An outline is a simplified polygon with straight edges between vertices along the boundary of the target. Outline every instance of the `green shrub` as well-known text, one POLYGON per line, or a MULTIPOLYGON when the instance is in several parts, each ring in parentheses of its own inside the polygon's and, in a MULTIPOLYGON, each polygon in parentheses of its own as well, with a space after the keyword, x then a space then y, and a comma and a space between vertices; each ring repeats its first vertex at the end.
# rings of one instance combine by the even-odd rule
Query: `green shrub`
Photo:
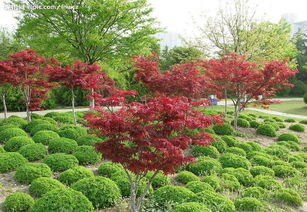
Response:
POLYGON ((240 184, 236 177, 233 175, 227 173, 223 173, 221 177, 221 187, 223 190, 227 190, 236 191, 239 189, 240 185, 240 184))
MULTIPOLYGON (((19 128, 14 125, 10 124, 9 124, 1 126, 1 123, 0 125, 0 132, 1 132, 6 129, 13 128, 19 128)), ((1 141, 1 140, 0 139, 0 141, 1 141)))
POLYGON ((96 152, 94 148, 95 147, 89 146, 78 146, 73 154, 78 160, 79 162, 79 164, 94 164, 100 161, 101 157, 101 154, 96 152))
POLYGON ((18 151, 21 147, 26 145, 28 144, 32 144, 35 142, 32 139, 26 136, 17 136, 9 139, 4 146, 4 149, 9 152, 14 152, 18 151))
POLYGON ((68 212, 84 211, 89 212, 93 212, 94 210, 93 206, 89 200, 80 192, 67 188, 69 189, 55 189, 43 195, 40 199, 36 201, 31 211, 32 212, 41 212, 45 211, 68 212))
POLYGON ((124 169, 122 165, 118 163, 108 162, 104 162, 99 166, 98 171, 98 173, 103 176, 106 177, 110 178, 111 176, 117 172, 122 171, 120 172, 124 171, 124 169))
POLYGON ((68 138, 59 137, 61 138, 56 138, 49 141, 48 151, 51 153, 68 153, 66 154, 72 153, 76 150, 77 146, 78 146, 76 141, 68 138))
POLYGON ((56 133, 56 132, 48 130, 43 130, 38 132, 33 136, 33 140, 37 143, 41 143, 45 145, 49 145, 49 142, 54 139, 59 138, 61 137, 56 133))
POLYGON ((285 133, 281 134, 278 138, 278 141, 295 141, 295 142, 299 143, 299 139, 296 134, 290 133, 285 133))
POLYGON ((298 174, 298 171, 294 168, 288 166, 280 165, 276 165, 278 166, 273 166, 273 169, 275 173, 275 176, 283 178, 288 177, 292 177, 298 174))
POLYGON ((255 117, 253 116, 248 115, 244 114, 241 113, 238 117, 239 118, 244 119, 248 121, 251 121, 255 119, 255 117))
POLYGON ((270 155, 274 155, 281 159, 287 159, 287 158, 289 154, 289 150, 285 147, 280 145, 274 144, 272 145, 268 146, 270 147, 265 148, 265 152, 270 155))
POLYGON ((214 158, 218 158, 219 154, 219 151, 213 146, 205 146, 195 145, 194 147, 193 145, 192 151, 193 155, 197 157, 200 156, 208 156, 214 158))
POLYGON ((234 131, 233 127, 230 125, 225 123, 222 125, 215 124, 213 127, 214 132, 219 135, 231 135, 234 131))
POLYGON ((44 130, 48 130, 52 131, 57 132, 58 129, 57 128, 55 125, 51 124, 48 121, 48 124, 39 124, 32 128, 32 130, 30 132, 31 135, 35 135, 38 132, 44 130))
POLYGON ((84 135, 77 138, 76 140, 79 146, 84 145, 92 146, 96 143, 98 142, 102 142, 102 139, 98 138, 95 134, 87 134, 89 135, 84 135))
POLYGON ((55 189, 64 189, 65 187, 62 183, 57 180, 54 179, 49 177, 40 177, 34 180, 33 180, 29 188, 30 193, 34 196, 38 198, 42 197, 46 193, 55 189))
POLYGON ((69 129, 73 129, 77 131, 80 136, 85 135, 87 135, 87 129, 80 126, 71 125, 67 125, 63 127, 58 131, 61 131, 69 129))
POLYGON ((292 163, 291 161, 291 166, 297 169, 302 169, 307 167, 307 163, 306 163, 302 161, 293 161, 292 163))
POLYGON ((7 172, 12 171, 28 162, 28 160, 22 156, 22 155, 16 152, 7 152, 5 153, 0 153, 0 173, 4 173, 7 172))
POLYGON ((14 137, 21 136, 27 136, 27 133, 21 129, 19 128, 7 128, 0 132, 0 143, 4 144, 10 139, 14 137))
POLYGON ((282 160, 275 160, 274 162, 274 166, 281 165, 291 167, 290 163, 282 160))
POLYGON ((217 193, 210 191, 202 191, 204 192, 200 192, 192 198, 190 199, 194 202, 198 202, 203 203, 213 211, 233 212, 235 211, 235 207, 232 201, 228 199, 217 193))
POLYGON ((254 165, 259 166, 263 166, 270 167, 274 164, 273 163, 272 159, 269 158, 265 156, 261 155, 257 155, 253 156, 250 160, 250 162, 254 165))
POLYGON ((294 176, 296 177, 291 177, 284 179, 283 183, 285 186, 285 187, 294 189, 299 191, 301 190, 305 190, 306 186, 306 181, 304 177, 300 176, 294 176))
POLYGON ((304 132, 305 130, 305 129, 304 125, 300 124, 294 124, 290 126, 289 129, 297 132, 304 132))
POLYGON ((24 128, 27 124, 28 122, 24 119, 19 117, 11 116, 8 118, 3 120, 1 124, 2 125, 14 125, 16 127, 20 128, 24 128))
POLYGON ((263 124, 259 126, 256 131, 257 134, 264 135, 272 137, 275 137, 276 135, 276 131, 274 127, 272 125, 268 124, 263 124))
POLYGON ((250 127, 254 128, 258 128, 258 127, 261 123, 259 121, 253 120, 248 123, 250 123, 250 127))
POLYGON ((307 125, 307 119, 301 121, 298 123, 305 124, 307 125))
POLYGON ((43 159, 47 154, 47 150, 45 146, 43 144, 39 143, 35 143, 33 144, 29 144, 21 147, 18 152, 30 161, 33 161, 43 159))
POLYGON ((198 176, 203 175, 209 175, 215 173, 219 173, 222 168, 220 163, 216 160, 209 157, 204 156, 202 157, 197 158, 197 162, 196 163, 192 163, 187 166, 188 171, 192 172, 193 173, 198 176))
POLYGON ((280 122, 276 123, 278 124, 279 128, 286 128, 286 125, 284 123, 280 122))
POLYGON ((237 123, 238 126, 241 127, 246 128, 250 127, 250 124, 248 120, 240 118, 238 118, 237 123))
POLYGON ((230 153, 241 156, 245 157, 246 156, 246 152, 242 149, 237 147, 230 147, 226 149, 225 153, 230 153))
POLYGON ((59 130, 58 132, 61 137, 63 137, 71 139, 76 140, 82 135, 82 131, 77 130, 79 129, 68 128, 70 129, 59 130))
POLYGON ((226 173, 233 175, 238 179, 239 183, 245 186, 251 186, 249 185, 253 184, 253 177, 251 173, 247 170, 243 168, 226 168, 221 172, 226 173))
POLYGON ((66 124, 73 124, 74 122, 72 117, 68 115, 59 115, 61 116, 57 116, 53 117, 54 120, 61 123, 66 124))
POLYGON ((27 132, 31 132, 31 130, 38 125, 43 124, 50 124, 47 120, 39 119, 35 119, 33 120, 27 124, 24 128, 27 132))
POLYGON ((0 153, 5 153, 6 152, 3 147, 4 146, 0 146, 0 153))
MULTIPOLYGON (((170 184, 171 182, 170 178, 166 175, 164 175, 164 173, 160 171, 155 177, 152 182, 152 187, 155 189, 165 186, 170 184)), ((155 173, 153 172, 148 172, 146 176, 147 179, 149 180, 152 176, 155 173)))
POLYGON ((254 177, 259 175, 263 175, 274 176, 275 174, 275 172, 270 168, 263 166, 255 166, 251 168, 250 171, 250 172, 254 177))
POLYGON ((25 193, 19 192, 15 192, 6 197, 5 201, 3 203, 3 208, 5 212, 21 212, 30 210, 34 204, 34 199, 29 195, 25 193))
MULTIPOLYGON (((262 149, 262 147, 257 143, 253 141, 249 141, 244 143, 247 144, 252 148, 252 151, 261 151, 262 149)), ((251 152, 250 150, 249 152, 251 152)))
POLYGON ((299 194, 295 191, 291 189, 285 188, 283 188, 278 190, 274 193, 274 197, 275 197, 277 201, 285 203, 289 205, 296 206, 300 206, 304 203, 303 202, 299 194))
POLYGON ((174 208, 170 211, 173 212, 211 212, 211 210, 205 205, 201 203, 193 202, 188 202, 186 203, 182 203, 174 206, 174 208))
POLYGON ((187 171, 182 171, 178 173, 175 178, 176 180, 177 181, 183 184, 186 184, 192 181, 199 181, 199 179, 196 175, 191 172, 187 171))
POLYGON ((255 180, 255 185, 263 188, 269 190, 275 190, 280 188, 281 186, 280 182, 279 182, 272 177, 272 176, 259 175, 254 178, 255 180))
POLYGON ((226 142, 226 143, 229 147, 233 147, 237 146, 240 142, 236 137, 230 136, 222 136, 221 139, 226 142))
POLYGON ((190 190, 195 193, 196 193, 209 190, 211 191, 215 191, 214 190, 210 184, 204 182, 196 181, 192 181, 186 184, 186 188, 190 190))
POLYGON ((221 190, 220 181, 219 177, 218 177, 215 175, 209 175, 211 176, 206 176, 203 180, 203 182, 207 183, 216 191, 217 191, 221 190))
POLYGON ((250 188, 245 188, 242 192, 242 197, 252 197, 258 199, 264 199, 266 194, 265 190, 263 188, 259 187, 248 187, 250 188))
POLYGON ((236 155, 231 153, 224 153, 219 159, 220 162, 223 168, 229 168, 227 167, 238 168, 242 168, 249 169, 251 165, 249 161, 245 158, 241 156, 236 155))
POLYGON ((235 206, 238 211, 262 211, 263 209, 263 205, 258 199, 251 197, 243 197, 245 198, 236 199, 235 202, 235 206))
POLYGON ((236 147, 243 149, 246 153, 252 152, 253 150, 253 148, 250 144, 246 143, 239 143, 236 147))
POLYGON ((61 173, 58 178, 59 181, 69 186, 74 183, 81 179, 85 178, 92 177, 94 176, 93 172, 92 172, 86 168, 82 166, 76 166, 74 167, 69 169, 61 173))
POLYGON ((99 176, 100 177, 91 177, 82 179, 73 184, 72 187, 75 190, 82 192, 92 203, 95 208, 107 208, 116 205, 121 199, 121 194, 119 189, 115 182, 107 178, 99 176))
POLYGON ((279 125, 280 127, 280 123, 274 122, 265 122, 273 126, 276 131, 278 131, 280 129, 279 125))
POLYGON ((300 150, 300 146, 294 141, 281 141, 277 143, 279 144, 277 145, 281 145, 289 149, 290 150, 294 151, 298 151, 300 150))
POLYGON ((225 141, 224 141, 219 137, 215 135, 211 135, 215 140, 211 142, 211 145, 215 147, 220 153, 222 153, 227 149, 227 145, 225 141))
POLYGON ((64 171, 68 169, 78 165, 78 160, 75 156, 62 153, 58 153, 54 154, 48 155, 44 158, 44 163, 45 163, 54 171, 64 171))
POLYGON ((284 120, 285 122, 292 123, 296 122, 295 119, 291 118, 288 118, 284 120))
POLYGON ((50 177, 52 176, 52 172, 51 170, 46 164, 42 163, 27 163, 17 169, 15 176, 16 181, 23 183, 27 183, 27 184, 31 183, 34 179, 41 177, 50 177))

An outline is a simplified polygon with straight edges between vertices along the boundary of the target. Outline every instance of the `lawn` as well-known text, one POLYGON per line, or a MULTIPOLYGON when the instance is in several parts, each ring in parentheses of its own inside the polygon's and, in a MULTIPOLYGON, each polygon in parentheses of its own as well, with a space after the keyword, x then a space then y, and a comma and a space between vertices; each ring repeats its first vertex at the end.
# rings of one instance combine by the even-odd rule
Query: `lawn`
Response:
POLYGON ((285 101, 279 104, 274 104, 270 105, 269 111, 270 110, 271 110, 285 113, 301 115, 307 115, 307 104, 306 104, 302 101, 285 101))

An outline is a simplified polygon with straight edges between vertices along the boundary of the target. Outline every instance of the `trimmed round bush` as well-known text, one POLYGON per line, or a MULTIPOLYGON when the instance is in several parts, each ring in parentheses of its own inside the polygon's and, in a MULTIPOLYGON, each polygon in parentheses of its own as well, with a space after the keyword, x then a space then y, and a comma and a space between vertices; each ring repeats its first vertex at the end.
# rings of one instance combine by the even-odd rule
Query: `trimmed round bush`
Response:
POLYGON ((299 143, 299 139, 296 134, 290 133, 285 133, 281 134, 278 138, 278 141, 295 141, 295 142, 299 143))
POLYGON ((21 212, 30 210, 34 204, 34 199, 29 195, 25 193, 21 192, 15 192, 6 197, 5 201, 3 203, 3 208, 5 212, 21 212))
POLYGON ((10 138, 6 143, 4 146, 4 149, 9 152, 14 152, 18 151, 21 147, 26 145, 28 144, 32 144, 35 142, 32 139, 26 136, 15 136, 17 137, 10 138))
POLYGON ((43 195, 40 199, 36 201, 32 208, 31 212, 45 212, 49 211, 64 212, 93 212, 94 210, 92 203, 80 192, 76 191, 72 189, 68 188, 69 189, 55 189, 43 195))
POLYGON ((27 184, 31 183, 34 179, 36 179, 40 177, 50 177, 52 176, 52 172, 51 170, 46 164, 42 163, 28 163, 18 168, 15 174, 15 177, 16 181, 23 183, 27 183, 27 184))
POLYGON ((39 124, 32 128, 30 132, 31 135, 35 135, 38 132, 44 130, 48 130, 52 131, 57 132, 58 129, 57 128, 55 125, 51 124, 48 121, 48 124, 39 124))
MULTIPOLYGON (((165 186, 170 184, 171 182, 170 178, 166 175, 164 175, 164 173, 160 171, 155 177, 152 182, 152 187, 155 189, 165 186)), ((146 177, 148 180, 153 176, 154 172, 151 172, 147 173, 146 177)))
POLYGON ((213 128, 214 132, 218 135, 229 135, 233 134, 234 130, 232 126, 226 123, 222 124, 224 125, 219 125, 217 124, 213 126, 213 128))
POLYGON ((47 154, 47 150, 46 148, 43 144, 39 143, 35 143, 33 144, 29 144, 21 147, 18 152, 30 161, 34 161, 36 160, 43 159, 47 154))
POLYGON ((258 121, 254 120, 253 120, 248 123, 250 123, 250 127, 254 128, 258 128, 260 124, 261 125, 262 124, 258 121))
POLYGON ((297 169, 302 169, 307 167, 307 163, 306 163, 302 161, 293 161, 292 163, 291 161, 291 166, 297 169))
POLYGON ((48 151, 51 153, 65 153, 69 154, 74 152, 78 146, 76 141, 68 138, 59 137, 61 138, 56 138, 50 141, 49 142, 48 151))
POLYGON ((257 128, 256 133, 258 134, 267 136, 271 137, 275 137, 276 135, 276 131, 274 127, 272 125, 268 124, 262 124, 257 128))
POLYGON ((304 125, 300 124, 294 124, 290 126, 289 129, 297 132, 304 132, 305 130, 305 129, 304 125))
POLYGON ((190 190, 195 193, 196 193, 209 190, 211 191, 215 191, 214 190, 210 184, 204 182, 196 181, 192 181, 186 184, 186 188, 190 190))
POLYGON ((222 136, 221 139, 226 142, 226 143, 229 147, 233 147, 237 146, 240 142, 236 137, 230 136, 222 136))
POLYGON ((101 157, 101 154, 96 152, 94 148, 95 147, 89 146, 78 146, 73 154, 78 160, 79 162, 79 164, 94 164, 100 161, 101 157))
POLYGON ((305 124, 307 125, 307 119, 301 121, 298 123, 305 124))
POLYGON ((64 185, 60 182, 59 181, 49 177, 40 177, 34 180, 33 180, 29 188, 30 193, 34 196, 38 198, 42 197, 45 194, 50 191, 57 189, 64 189, 65 187, 65 185, 64 185))
POLYGON ((255 185, 263 188, 269 190, 275 190, 280 188, 281 186, 280 182, 279 182, 272 177, 272 176, 259 175, 254 178, 255 180, 255 185))
POLYGON ((242 168, 225 168, 224 170, 223 168, 223 173, 227 173, 233 175, 237 178, 240 183, 241 184, 245 186, 251 186, 249 185, 253 184, 253 177, 249 170, 242 168))
POLYGON ((238 126, 241 127, 246 128, 250 127, 250 124, 248 120, 240 118, 238 118, 237 123, 238 126))
POLYGON ((10 116, 10 117, 3 120, 0 125, 12 125, 19 128, 24 128, 27 124, 28 123, 25 119, 15 116, 10 116))
POLYGON ((278 142, 278 145, 281 145, 285 147, 291 151, 298 151, 300 150, 300 146, 294 141, 282 141, 278 142))
POLYGON ((87 135, 87 129, 80 126, 70 125, 65 125, 67 126, 63 126, 59 131, 61 131, 69 129, 73 129, 77 131, 80 136, 85 135, 87 135))
POLYGON ((62 115, 56 116, 53 117, 54 120, 61 123, 66 124, 73 124, 74 122, 72 116, 63 114, 62 115))
POLYGON ((75 156, 62 153, 58 153, 54 154, 48 155, 44 158, 44 163, 45 163, 54 171, 64 171, 68 169, 78 165, 78 160, 75 156))
POLYGON ((292 123, 296 122, 295 119, 291 118, 288 118, 284 120, 285 122, 292 123))
POLYGON ((254 151, 252 146, 250 144, 243 142, 245 143, 241 142, 243 143, 239 143, 236 147, 240 148, 246 152, 247 153, 254 151))
POLYGON ((69 129, 59 130, 58 133, 61 137, 69 138, 70 139, 77 140, 81 135, 80 131, 78 129, 68 128, 69 129))
POLYGON ((0 133, 0 143, 4 144, 10 139, 14 137, 21 136, 27 136, 27 133, 23 130, 19 128, 9 128, 2 130, 0 133))
POLYGON ((193 155, 197 157, 200 156, 208 156, 212 158, 218 158, 219 154, 219 151, 213 146, 205 146, 195 145, 194 147, 193 145, 192 151, 193 155))
MULTIPOLYGON (((10 124, 9 124, 1 126, 1 123, 0 125, 0 132, 1 132, 6 129, 13 128, 19 128, 14 125, 10 124)), ((1 140, 0 139, 0 141, 1 141, 1 140)))
POLYGON ((27 132, 31 132, 31 130, 38 125, 43 124, 50 124, 47 120, 39 119, 35 119, 33 120, 27 124, 24 128, 27 132))
POLYGON ((223 168, 229 168, 227 167, 238 168, 242 168, 249 169, 251 165, 249 161, 245 158, 241 156, 236 155, 231 153, 225 153, 219 158, 219 162, 220 162, 223 168))
POLYGON ((273 170, 270 168, 263 166, 255 166, 251 168, 250 171, 250 172, 254 177, 259 175, 263 175, 274 176, 275 174, 274 170, 273 170))
POLYGON ((290 188, 294 188, 300 190, 300 189, 304 190, 306 185, 306 181, 304 177, 298 176, 294 176, 296 177, 291 177, 284 179, 283 184, 286 186, 284 187, 290 188))
POLYGON ((262 211, 263 209, 263 204, 258 199, 251 197, 243 197, 245 198, 236 199, 235 202, 235 206, 238 211, 262 211))
POLYGON ((17 168, 18 168, 28 162, 29 161, 20 154, 21 153, 13 152, 8 152, 4 153, 0 153, 0 173, 3 173, 15 170, 17 168))
POLYGON ((220 172, 222 168, 221 164, 216 160, 209 157, 203 156, 205 157, 201 157, 197 158, 197 162, 195 163, 190 163, 187 167, 188 171, 189 171, 193 173, 198 176, 203 175, 209 175, 211 174, 220 172))
POLYGON ((261 155, 257 155, 253 156, 250 160, 250 162, 254 165, 259 166, 263 166, 270 167, 274 164, 273 163, 272 159, 269 158, 265 156, 261 155))
POLYGON ((92 203, 95 208, 106 208, 111 207, 117 204, 121 199, 121 194, 119 189, 115 182, 109 179, 104 177, 99 176, 97 177, 91 177, 82 179, 73 184, 72 187, 75 190, 82 192, 92 203))
POLYGON ((278 190, 274 193, 274 197, 280 202, 282 202, 292 206, 300 206, 304 203, 303 202, 299 194, 295 191, 291 189, 285 188, 283 188, 278 190))
POLYGON ((236 191, 239 189, 240 185, 240 184, 236 177, 233 175, 227 173, 223 173, 221 177, 221 187, 223 190, 227 190, 236 191))
POLYGON ((262 148, 259 144, 254 141, 249 141, 247 142, 244 143, 248 145, 252 148, 252 151, 262 151, 262 148))
POLYGON ((69 169, 61 173, 58 178, 59 181, 69 186, 74 183, 81 179, 85 178, 92 177, 94 176, 93 172, 82 166, 76 166, 74 167, 69 169))
POLYGON ((205 205, 201 203, 193 202, 188 202, 186 203, 182 203, 174 206, 174 208, 170 211, 173 212, 211 212, 211 210, 205 205))
POLYGON ((248 121, 250 121, 254 120, 255 117, 249 115, 243 114, 241 114, 243 113, 239 114, 238 118, 244 119, 248 121))
POLYGON ((196 175, 191 172, 187 171, 182 171, 178 173, 175 177, 176 181, 177 181, 183 184, 186 184, 192 181, 198 181, 200 180, 196 175))
POLYGON ((84 135, 77 138, 76 140, 79 146, 84 145, 93 146, 94 144, 98 142, 102 142, 103 140, 99 138, 94 134, 87 134, 89 135, 84 135))
POLYGON ((285 147, 280 145, 274 144, 272 145, 268 146, 270 147, 265 148, 265 152, 270 155, 274 155, 281 159, 287 159, 287 158, 289 154, 289 150, 285 147))
POLYGON ((215 147, 220 153, 222 153, 227 149, 227 145, 225 141, 224 141, 219 137, 215 135, 211 135, 215 140, 211 142, 211 145, 215 147))
POLYGON ((289 166, 279 165, 275 166, 274 165, 272 169, 273 169, 275 173, 275 176, 283 178, 290 177, 292 177, 298 174, 298 171, 296 169, 289 166))
POLYGON ((56 132, 48 130, 42 130, 38 132, 33 136, 32 140, 33 139, 36 143, 41 143, 45 145, 49 145, 49 142, 54 139, 59 138, 61 137, 56 133, 56 132))
POLYGON ((252 197, 258 199, 264 199, 265 195, 265 193, 266 193, 264 189, 260 187, 248 187, 250 188, 245 188, 242 192, 242 197, 252 197))
POLYGON ((225 153, 230 153, 241 156, 245 157, 246 156, 246 152, 242 149, 238 147, 230 147, 226 149, 225 153))
POLYGON ((220 181, 219 177, 218 177, 215 175, 209 175, 211 176, 206 176, 203 180, 203 182, 207 183, 216 191, 222 190, 221 189, 220 185, 220 181))
POLYGON ((286 125, 285 124, 281 122, 277 122, 279 128, 286 128, 286 125))
POLYGON ((111 176, 117 172, 124 172, 124 169, 122 165, 118 163, 108 162, 104 162, 99 166, 98 171, 98 173, 103 176, 106 177, 110 178, 111 176))

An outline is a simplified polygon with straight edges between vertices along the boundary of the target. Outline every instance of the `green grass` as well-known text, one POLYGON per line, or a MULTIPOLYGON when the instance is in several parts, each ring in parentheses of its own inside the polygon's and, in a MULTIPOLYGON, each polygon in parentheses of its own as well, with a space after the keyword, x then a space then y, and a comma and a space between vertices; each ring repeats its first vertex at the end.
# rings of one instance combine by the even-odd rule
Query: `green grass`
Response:
POLYGON ((279 104, 273 104, 268 107, 270 107, 269 110, 271 110, 285 113, 301 115, 307 115, 307 104, 306 104, 302 101, 286 101, 279 104))

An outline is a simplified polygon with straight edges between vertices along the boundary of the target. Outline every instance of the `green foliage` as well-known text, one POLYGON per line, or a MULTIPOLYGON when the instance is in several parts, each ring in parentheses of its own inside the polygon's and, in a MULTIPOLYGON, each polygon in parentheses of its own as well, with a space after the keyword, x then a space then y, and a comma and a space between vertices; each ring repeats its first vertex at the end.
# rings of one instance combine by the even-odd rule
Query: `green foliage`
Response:
POLYGON ((34 180, 33 180, 29 188, 30 193, 36 197, 39 198, 41 197, 48 192, 53 190, 56 189, 64 189, 65 187, 62 183, 57 180, 54 179, 49 177, 40 177, 34 180))
POLYGON ((294 118, 288 118, 284 120, 285 122, 292 123, 296 122, 294 118))
MULTIPOLYGON (((253 141, 249 141, 244 143, 247 144, 251 147, 252 151, 261 151, 262 149, 262 147, 257 143, 253 141)), ((247 153, 249 152, 245 150, 247 153)), ((247 149, 250 150, 250 148, 247 149)))
POLYGON ((36 143, 41 143, 45 145, 49 145, 49 142, 54 139, 59 138, 61 137, 56 132, 48 130, 43 130, 38 132, 33 136, 32 140, 33 139, 36 143))
POLYGON ((9 118, 3 120, 0 125, 12 125, 18 128, 24 128, 27 124, 28 123, 25 119, 18 117, 14 116, 10 116, 9 118))
POLYGON ((213 129, 216 134, 221 135, 232 135, 234 131, 233 127, 230 125, 226 123, 222 124, 224 125, 219 125, 217 124, 213 126, 213 129))
POLYGON ((236 137, 230 136, 221 136, 221 139, 226 142, 226 143, 229 147, 233 147, 237 146, 240 142, 236 137))
POLYGON ((27 136, 27 133, 21 129, 19 128, 9 128, 2 130, 0 133, 0 143, 4 144, 10 139, 14 137, 21 136, 27 136))
POLYGON ((238 168, 242 168, 249 169, 251 165, 249 161, 245 158, 241 156, 236 155, 231 153, 224 153, 219 159, 220 162, 223 168, 229 168, 227 167, 238 168))
POLYGON ((274 193, 274 197, 275 197, 277 201, 285 203, 291 205, 296 206, 300 206, 304 203, 303 202, 299 194, 295 191, 291 189, 285 188, 283 188, 278 190, 274 193))
POLYGON ((302 161, 293 161, 292 163, 291 161, 291 166, 297 169, 307 168, 305 167, 307 167, 307 163, 306 163, 302 161))
POLYGON ((0 153, 5 153, 6 152, 3 147, 4 146, 0 146, 0 153))
POLYGON ((211 210, 205 205, 201 203, 193 202, 186 202, 188 203, 183 203, 175 205, 171 212, 211 212, 211 210))
POLYGON ((96 152, 94 148, 95 147, 89 146, 78 146, 73 154, 78 160, 79 162, 79 164, 94 164, 100 161, 101 157, 101 154, 96 152))
POLYGON ((193 145, 192 151, 193 155, 197 157, 200 156, 208 156, 212 158, 218 158, 219 154, 219 151, 213 146, 205 146, 195 145, 194 147, 193 145))
POLYGON ((206 176, 203 180, 203 182, 208 183, 213 189, 217 191, 220 190, 221 190, 220 182, 219 178, 215 175, 209 175, 211 176, 206 176))
POLYGON ((299 123, 307 125, 307 119, 303 120, 302 119, 299 123))
POLYGON ((254 120, 253 120, 248 123, 250 123, 250 127, 254 128, 258 128, 260 124, 261 125, 262 124, 258 121, 254 120))
POLYGON ((294 168, 288 166, 280 165, 275 165, 277 166, 273 166, 273 169, 275 173, 275 176, 283 178, 290 177, 292 177, 298 174, 298 171, 294 168))
POLYGON ((87 134, 89 135, 84 135, 77 138, 76 140, 79 146, 84 145, 93 146, 94 144, 98 142, 102 142, 102 139, 98 138, 97 135, 93 134, 87 134))
POLYGON ((248 120, 240 118, 238 118, 237 122, 237 126, 241 127, 246 128, 250 127, 250 124, 248 120))
POLYGON ((33 120, 27 124, 24 128, 27 132, 31 132, 35 126, 36 127, 37 125, 44 124, 49 124, 51 123, 46 120, 40 119, 35 119, 33 120))
POLYGON ((210 135, 216 140, 212 141, 212 144, 211 145, 215 147, 220 153, 222 153, 227 149, 227 145, 226 142, 219 137, 215 135, 210 135))
POLYGON ((296 190, 304 190, 306 186, 306 181, 304 177, 298 176, 294 176, 296 177, 291 177, 284 179, 283 184, 288 188, 292 188, 296 190))
POLYGON ((32 212, 52 211, 63 212, 93 212, 94 210, 93 206, 91 203, 82 193, 69 188, 67 189, 55 189, 43 195, 40 199, 36 201, 31 211, 32 212))
POLYGON ((43 159, 47 154, 47 150, 45 146, 43 144, 39 143, 36 143, 32 144, 28 144, 24 146, 21 147, 18 152, 30 161, 34 161, 36 160, 43 159))
POLYGON ((21 192, 15 192, 6 197, 5 201, 3 203, 3 208, 5 212, 21 212, 30 210, 34 204, 34 199, 29 195, 25 193, 21 192))
POLYGON ((298 151, 300 150, 300 146, 294 141, 281 141, 277 143, 279 144, 277 145, 280 145, 284 146, 290 150, 293 151, 298 151))
POLYGON ((56 138, 49 141, 48 151, 51 153, 68 153, 66 154, 72 153, 75 151, 78 146, 76 141, 68 138, 59 137, 61 138, 56 138))
POLYGON ((289 129, 297 132, 304 132, 305 130, 305 129, 304 125, 300 124, 294 124, 290 126, 289 129))
POLYGON ((230 147, 226 149, 225 153, 230 153, 241 156, 245 157, 246 156, 246 152, 242 149, 237 147, 230 147))
POLYGON ((44 130, 48 130, 52 131, 57 132, 58 129, 57 128, 55 125, 49 123, 47 124, 39 124, 34 127, 33 128, 30 132, 31 135, 35 135, 38 132, 44 130))
POLYGON ((273 170, 270 168, 263 166, 255 166, 250 169, 250 173, 255 177, 259 175, 262 175, 275 176, 275 174, 274 170, 273 170))
MULTIPOLYGON (((152 187, 155 189, 165 186, 170 184, 171 182, 170 178, 162 172, 159 172, 155 177, 152 182, 152 187)), ((148 172, 146 176, 147 179, 149 180, 152 176, 155 173, 153 172, 148 172)))
POLYGON ((253 156, 250 160, 250 162, 254 165, 262 166, 271 167, 273 163, 272 159, 263 155, 257 155, 253 156))
POLYGON ((248 153, 254 151, 252 146, 249 144, 245 142, 243 143, 244 142, 240 143, 235 147, 237 147, 242 149, 246 152, 244 153, 248 153))
POLYGON ((82 192, 92 203, 95 208, 107 208, 116 205, 121 199, 121 194, 119 189, 115 182, 107 178, 99 176, 100 177, 91 177, 82 179, 73 184, 72 187, 74 190, 82 192))
POLYGON ((300 141, 296 134, 290 133, 285 133, 281 134, 278 138, 278 141, 294 141, 298 143, 300 142, 300 141))
POLYGON ((266 194, 265 189, 264 189, 260 187, 248 187, 250 188, 245 188, 242 192, 242 197, 252 197, 258 199, 264 199, 266 194))
POLYGON ((272 177, 272 176, 259 175, 254 178, 255 180, 255 185, 263 188, 269 190, 275 190, 280 188, 281 186, 280 182, 279 182, 272 177))
POLYGON ((223 168, 223 173, 227 173, 233 175, 237 178, 240 183, 241 184, 245 186, 251 186, 249 185, 253 184, 253 177, 251 173, 247 170, 243 168, 225 168, 224 170, 223 168))
POLYGON ((270 155, 274 155, 281 159, 287 159, 287 158, 289 154, 289 150, 285 147, 280 145, 274 144, 272 145, 268 146, 270 147, 265 148, 265 152, 270 155))
POLYGON ((192 181, 186 184, 186 188, 190 190, 195 193, 196 193, 209 190, 210 191, 214 191, 214 190, 210 184, 204 182, 196 181, 192 181))
POLYGON ((259 126, 256 131, 257 134, 264 135, 271 137, 275 137, 276 135, 276 131, 274 127, 272 125, 268 124, 263 124, 259 126))
POLYGON ((48 155, 44 158, 44 163, 45 163, 54 171, 64 171, 68 169, 78 165, 78 160, 75 156, 62 153, 58 153, 54 154, 48 155))
POLYGON ((233 175, 227 173, 223 173, 221 177, 221 188, 224 190, 237 191, 239 189, 240 185, 240 184, 237 178, 233 175))
POLYGON ((31 182, 37 178, 42 177, 50 177, 52 176, 52 172, 51 170, 46 164, 42 163, 28 163, 18 168, 15 174, 15 178, 18 182, 30 184, 31 182))
POLYGON ((14 152, 18 151, 21 147, 26 145, 28 144, 32 144, 35 142, 32 139, 26 136, 17 136, 9 139, 4 146, 4 149, 9 152, 14 152))
POLYGON ((186 184, 192 181, 199 181, 199 179, 196 175, 191 172, 187 171, 182 171, 178 173, 175 177, 176 181, 177 181, 183 184, 186 184))
POLYGON ((235 202, 235 206, 238 211, 263 211, 263 205, 258 199, 251 197, 243 197, 245 198, 236 199, 235 202))
POLYGON ((108 162, 104 162, 99 166, 98 171, 98 173, 103 176, 106 177, 110 178, 111 176, 117 172, 124 172, 124 169, 122 165, 118 163, 108 162))
POLYGON ((192 163, 188 165, 187 169, 191 172, 198 176, 201 175, 209 175, 215 173, 219 173, 222 168, 220 163, 216 160, 209 157, 204 156, 202 157, 198 157, 196 163, 192 163))
POLYGON ((306 103, 307 105, 307 92, 306 92, 303 97, 305 105, 306 103))
POLYGON ((63 137, 71 139, 76 140, 81 136, 85 135, 86 132, 85 131, 78 128, 64 128, 63 130, 63 128, 59 130, 58 133, 61 137, 63 137))
POLYGON ((85 178, 92 177, 94 176, 93 172, 92 172, 84 167, 82 166, 76 166, 74 167, 69 169, 61 173, 58 178, 59 181, 69 186, 74 183, 81 179, 85 178))
POLYGON ((17 168, 18 168, 23 165, 27 162, 28 162, 28 160, 22 156, 22 155, 16 152, 8 152, 4 153, 0 153, 0 173, 3 173, 15 170, 17 168))

